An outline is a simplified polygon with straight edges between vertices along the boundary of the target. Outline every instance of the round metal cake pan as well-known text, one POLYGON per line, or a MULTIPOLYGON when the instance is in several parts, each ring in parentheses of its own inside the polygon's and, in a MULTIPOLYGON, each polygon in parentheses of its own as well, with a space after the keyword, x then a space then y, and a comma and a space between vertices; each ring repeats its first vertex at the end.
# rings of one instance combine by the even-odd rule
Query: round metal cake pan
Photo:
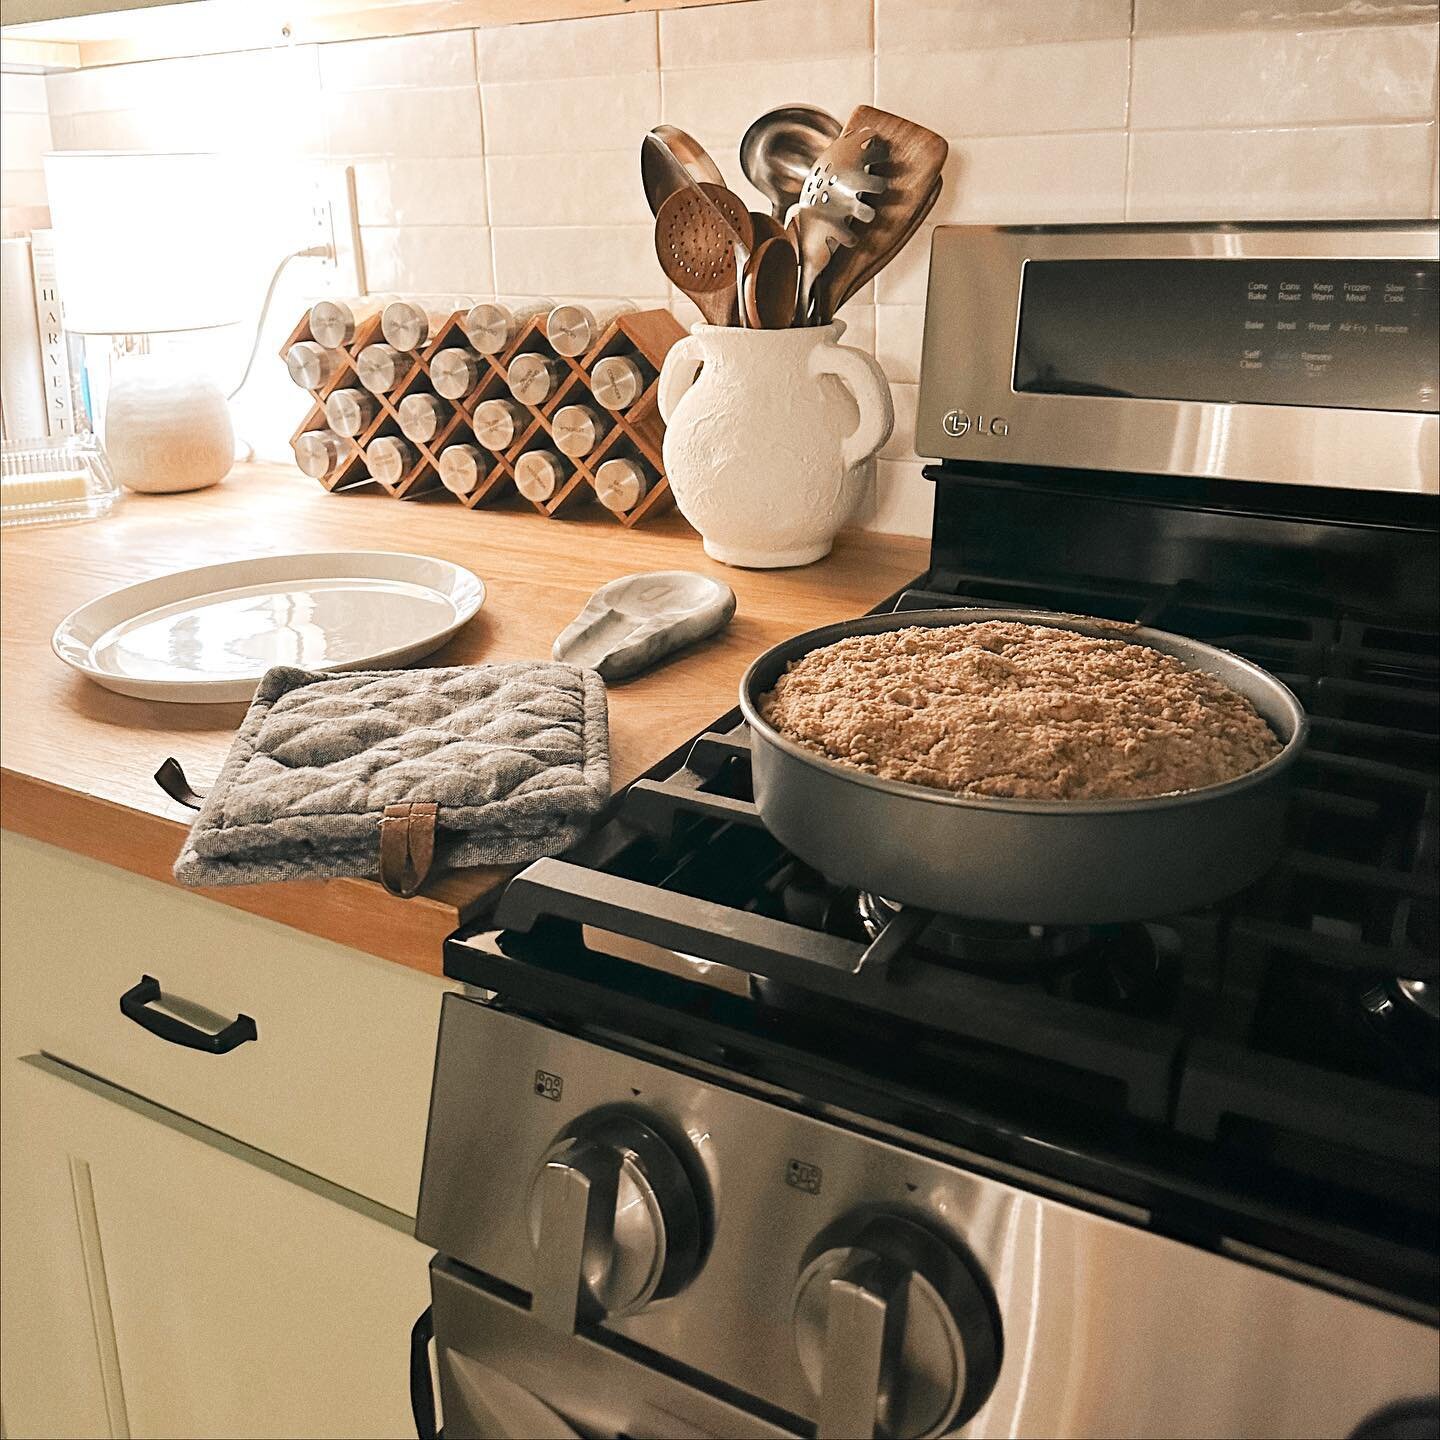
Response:
POLYGON ((1180 913, 1218 900, 1247 886, 1273 865, 1283 848, 1285 817, 1294 768, 1306 741, 1309 723, 1297 698, 1282 682, 1243 658, 1196 640, 1144 627, 1059 613, 959 607, 869 616, 804 633, 767 650, 748 669, 740 685, 740 705, 750 729, 755 800, 766 826, 782 844, 832 882, 856 886, 905 904, 982 920, 1053 925, 1118 923, 1180 913), (954 626, 987 621, 1022 622, 1149 646, 1217 678, 1249 700, 1283 745, 1265 765, 1224 784, 1143 799, 1067 802, 973 796, 884 779, 822 757, 785 737, 759 715, 760 702, 792 660, 848 637, 918 626, 954 626))

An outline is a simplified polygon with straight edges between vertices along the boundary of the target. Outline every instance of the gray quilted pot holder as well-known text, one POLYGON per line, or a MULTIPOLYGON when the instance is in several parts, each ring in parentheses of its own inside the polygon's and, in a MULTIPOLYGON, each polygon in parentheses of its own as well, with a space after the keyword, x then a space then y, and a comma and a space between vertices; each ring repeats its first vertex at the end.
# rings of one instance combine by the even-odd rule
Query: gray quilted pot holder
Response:
POLYGON ((267 672, 173 869, 177 879, 190 886, 211 886, 333 876, 379 876, 382 832, 414 861, 412 894, 433 859, 444 866, 514 865, 562 852, 580 838, 609 797, 608 723, 604 683, 594 671, 547 661, 436 669, 321 674, 281 666, 267 672))

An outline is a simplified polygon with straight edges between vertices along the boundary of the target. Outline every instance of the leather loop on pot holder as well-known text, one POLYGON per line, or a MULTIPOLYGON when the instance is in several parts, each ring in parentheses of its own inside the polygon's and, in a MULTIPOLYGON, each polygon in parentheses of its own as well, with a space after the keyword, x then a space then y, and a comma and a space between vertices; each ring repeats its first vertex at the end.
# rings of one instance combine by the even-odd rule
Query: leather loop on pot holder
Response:
POLYGON ((167 757, 155 773, 153 778, 162 790, 172 799, 188 808, 199 811, 205 797, 191 787, 181 764, 173 757, 167 757))
POLYGON ((407 802, 386 805, 380 823, 379 852, 379 878, 389 892, 403 898, 412 898, 425 882, 434 859, 438 805, 430 802, 407 802))

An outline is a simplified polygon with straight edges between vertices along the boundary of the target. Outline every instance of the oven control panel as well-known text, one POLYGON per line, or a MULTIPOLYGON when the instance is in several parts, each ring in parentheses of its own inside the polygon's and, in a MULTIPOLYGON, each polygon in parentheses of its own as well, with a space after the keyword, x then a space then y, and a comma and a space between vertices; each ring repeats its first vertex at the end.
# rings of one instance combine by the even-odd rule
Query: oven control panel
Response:
POLYGON ((1190 259, 1033 260, 1024 265, 1013 380, 1016 392, 1431 413, 1440 412, 1440 292, 1435 261, 1194 258, 1190 259))
POLYGON ((725 1398, 752 1397, 769 1424, 780 1414, 824 1436, 933 1435, 1234 1433, 1261 1436, 1347 1432, 1382 1405, 1433 1386, 1434 1329, 1280 1275, 1049 1199, 734 1085, 597 1044, 459 994, 445 997, 416 1235, 445 1256, 529 1296, 527 1323, 574 1345, 614 1344, 629 1359, 653 1355, 725 1398), (1283 1367, 1255 1363, 1264 1336, 1286 1336, 1283 1367), (1156 1343, 1183 1323, 1184 1344, 1156 1343))
POLYGON ((1058 227, 939 226, 933 235, 915 442, 917 454, 943 460, 1411 492, 1440 493, 1440 230, 1435 221, 1213 225, 1113 225, 1058 227))

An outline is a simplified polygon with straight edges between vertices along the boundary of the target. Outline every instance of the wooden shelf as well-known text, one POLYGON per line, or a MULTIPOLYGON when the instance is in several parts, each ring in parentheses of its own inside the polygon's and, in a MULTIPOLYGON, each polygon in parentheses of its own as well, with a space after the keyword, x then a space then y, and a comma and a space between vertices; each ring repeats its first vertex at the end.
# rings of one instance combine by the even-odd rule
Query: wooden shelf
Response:
POLYGON ((245 0, 55 0, 6 0, 0 40, 0 63, 66 69, 312 43, 371 38, 717 4, 746 3, 742 0, 294 0, 286 7, 245 0))

